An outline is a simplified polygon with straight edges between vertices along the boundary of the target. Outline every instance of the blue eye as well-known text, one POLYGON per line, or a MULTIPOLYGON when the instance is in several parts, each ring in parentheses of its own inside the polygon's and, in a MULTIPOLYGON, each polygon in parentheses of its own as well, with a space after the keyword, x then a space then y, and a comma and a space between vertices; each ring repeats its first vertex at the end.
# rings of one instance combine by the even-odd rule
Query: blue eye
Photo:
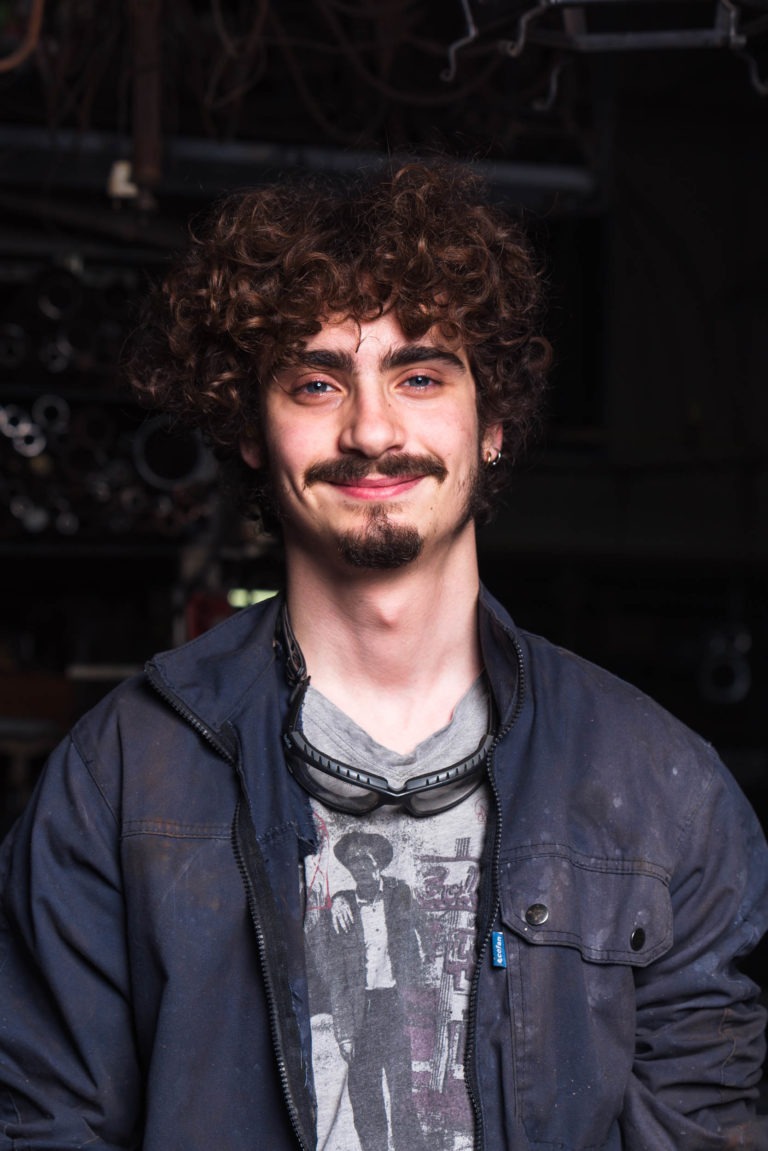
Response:
POLYGON ((406 386, 418 390, 423 390, 434 385, 435 381, 433 378, 426 375, 415 375, 408 378, 405 382, 406 386))
POLYGON ((332 385, 327 381, 319 379, 313 380, 301 385, 299 391, 309 395, 320 395, 324 394, 328 391, 332 390, 332 385))

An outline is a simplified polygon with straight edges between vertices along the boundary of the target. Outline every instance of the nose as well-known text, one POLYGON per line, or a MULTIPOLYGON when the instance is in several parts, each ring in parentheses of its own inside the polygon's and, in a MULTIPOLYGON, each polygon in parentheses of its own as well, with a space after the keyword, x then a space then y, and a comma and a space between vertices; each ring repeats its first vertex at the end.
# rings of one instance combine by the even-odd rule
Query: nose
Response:
POLYGON ((344 412, 344 419, 339 438, 340 451, 354 452, 370 458, 376 458, 390 451, 403 449, 405 439, 405 431, 396 405, 383 386, 360 386, 349 396, 344 412))

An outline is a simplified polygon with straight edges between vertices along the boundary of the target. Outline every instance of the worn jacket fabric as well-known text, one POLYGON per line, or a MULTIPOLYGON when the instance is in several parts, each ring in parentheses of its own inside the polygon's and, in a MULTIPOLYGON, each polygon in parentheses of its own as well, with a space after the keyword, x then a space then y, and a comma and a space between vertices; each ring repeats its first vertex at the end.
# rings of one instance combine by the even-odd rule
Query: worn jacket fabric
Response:
MULTIPOLYGON (((24 816, 3 846, 0 939, 0 1149, 55 1151, 82 1147, 155 1151, 289 1151, 314 1145, 314 1112, 299 876, 300 860, 316 844, 308 799, 284 768, 280 731, 288 698, 272 603, 243 612, 183 648, 164 654, 82 719, 52 758, 24 816)), ((478 1118, 477 1147, 489 1151, 711 1151, 768 1148, 765 1127, 749 1116, 763 1054, 764 1017, 753 986, 734 962, 756 943, 768 920, 768 854, 754 814, 712 750, 640 693, 573 655, 517 630, 499 606, 483 595, 479 617, 483 652, 501 720, 490 771, 498 816, 489 828, 480 897, 476 980, 472 1000, 466 1076, 478 1118), (492 966, 491 930, 503 932, 508 965, 492 966)))

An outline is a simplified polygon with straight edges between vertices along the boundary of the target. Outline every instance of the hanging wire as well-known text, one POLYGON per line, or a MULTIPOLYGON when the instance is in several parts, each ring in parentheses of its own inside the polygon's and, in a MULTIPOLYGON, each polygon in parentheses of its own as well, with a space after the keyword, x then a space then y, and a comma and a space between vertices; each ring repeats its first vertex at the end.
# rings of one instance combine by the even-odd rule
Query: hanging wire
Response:
POLYGON ((333 33, 342 47, 350 64, 359 77, 385 97, 390 100, 421 107, 439 107, 457 103, 480 87, 500 66, 501 60, 494 56, 481 74, 460 88, 449 91, 429 94, 423 92, 402 90, 388 83, 370 71, 361 59, 357 50, 351 45, 336 17, 330 10, 330 5, 321 0, 317 0, 316 6, 326 18, 333 33))
POLYGON ((561 57, 555 61, 550 70, 548 78, 548 85, 546 95, 533 100, 531 105, 535 111, 543 113, 551 111, 554 107, 556 103, 559 91, 560 77, 565 65, 565 59, 561 57))
POLYGON ((466 32, 465 36, 456 40, 449 45, 448 50, 449 61, 448 66, 441 74, 441 79, 450 83, 455 77, 457 69, 457 57, 460 50, 477 40, 478 33, 468 0, 460 0, 466 24, 466 32))
MULTIPOLYGON (((274 28, 297 91, 311 117, 318 126, 331 137, 347 145, 358 147, 362 131, 346 131, 330 121, 321 109, 306 81, 303 72, 296 59, 289 39, 286 35, 273 9, 269 11, 269 19, 274 28)), ((370 131, 372 124, 366 129, 370 131)))
MULTIPOLYGON (((97 24, 73 21, 65 25, 52 50, 48 52, 44 44, 38 54, 38 66, 46 102, 48 126, 54 130, 74 113, 82 130, 89 127, 90 112, 98 94, 100 82, 114 65, 113 51, 119 42, 121 31, 120 12, 117 8, 117 0, 113 0, 111 12, 101 9, 99 13, 105 19, 97 24), (83 33, 84 26, 91 32, 88 38, 83 33)), ((62 10, 64 18, 71 15, 71 10, 65 6, 62 10)))
POLYGON ((16 50, 0 60, 0 73, 12 71, 26 61, 35 50, 39 42, 44 14, 45 0, 33 0, 26 33, 22 42, 16 50))
MULTIPOLYGON (((467 35, 452 44, 442 41, 421 0, 314 0, 304 9, 267 0, 209 0, 176 0, 166 9, 165 126, 170 131, 173 118, 189 120, 190 106, 184 103, 184 91, 192 96, 204 135, 241 135, 254 90, 282 72, 289 77, 294 115, 305 116, 331 139, 352 147, 381 130, 389 118, 406 115, 426 121, 424 110, 458 108, 479 93, 491 93, 498 71, 509 65, 495 43, 484 42, 467 23, 467 35), (461 83, 444 84, 446 54, 454 71, 465 62, 468 66, 461 83), (338 80, 338 91, 327 82, 331 74, 338 80), (356 98, 347 99, 351 86, 356 98)), ((125 129, 127 100, 125 89, 133 70, 125 48, 124 0, 60 0, 59 6, 44 8, 48 22, 57 21, 42 40, 40 30, 45 0, 29 0, 29 19, 23 48, 27 56, 37 48, 36 61, 47 122, 52 131, 73 121, 82 132, 104 112, 103 98, 116 105, 107 109, 125 129)), ((6 72, 20 59, 21 47, 0 64, 6 72)), ((469 0, 461 0, 469 14, 469 0)), ((508 121, 499 126, 508 132, 508 121)))
POLYGON ((328 0, 329 5, 341 13, 359 19, 377 20, 382 18, 387 21, 391 21, 394 15, 399 16, 405 13, 407 9, 415 7, 411 0, 400 0, 396 2, 392 0, 383 0, 379 5, 365 0, 360 4, 349 4, 341 0, 328 0))
POLYGON ((109 23, 109 29, 106 39, 100 40, 91 55, 90 66, 84 71, 83 82, 83 93, 78 110, 78 119, 81 130, 85 130, 90 126, 92 110, 97 101, 102 83, 114 66, 113 52, 119 42, 120 32, 119 24, 115 21, 109 23))
MULTIPOLYGON (((221 37, 225 52, 214 62, 204 98, 204 105, 211 112, 234 104, 238 110, 244 96, 262 80, 268 60, 264 48, 264 27, 268 18, 269 0, 260 0, 256 17, 242 42, 242 48, 226 33, 221 37), (217 93, 226 70, 236 65, 239 72, 246 70, 247 78, 239 82, 224 93, 217 93)), ((215 9, 221 14, 218 0, 212 0, 215 9)))
POLYGON ((226 55, 234 59, 238 58, 241 53, 235 41, 231 38, 227 29, 223 12, 222 12, 220 0, 211 0, 211 9, 214 26, 218 36, 225 50, 226 55))
POLYGON ((735 53, 739 58, 745 61, 748 69, 749 78, 753 88, 759 96, 764 96, 768 95, 768 78, 764 79, 761 75, 757 61, 753 55, 743 51, 735 53))

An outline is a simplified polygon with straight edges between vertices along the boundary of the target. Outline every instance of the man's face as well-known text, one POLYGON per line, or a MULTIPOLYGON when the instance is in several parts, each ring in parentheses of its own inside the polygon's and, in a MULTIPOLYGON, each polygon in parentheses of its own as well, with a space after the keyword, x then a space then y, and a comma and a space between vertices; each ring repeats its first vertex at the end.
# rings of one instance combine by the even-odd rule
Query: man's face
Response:
POLYGON ((243 459, 253 467, 268 466, 288 552, 298 549, 317 562, 327 559, 364 569, 394 569, 473 534, 473 501, 482 451, 500 447, 500 431, 495 426, 479 436, 475 385, 464 349, 447 343, 435 328, 417 342, 407 341, 394 315, 359 325, 351 320, 328 323, 304 344, 295 361, 279 370, 266 387, 264 401, 264 449, 246 441, 242 446, 243 459))
POLYGON ((377 863, 371 854, 362 847, 352 847, 349 852, 346 861, 346 866, 358 886, 363 888, 378 887, 380 878, 380 870, 377 863))

